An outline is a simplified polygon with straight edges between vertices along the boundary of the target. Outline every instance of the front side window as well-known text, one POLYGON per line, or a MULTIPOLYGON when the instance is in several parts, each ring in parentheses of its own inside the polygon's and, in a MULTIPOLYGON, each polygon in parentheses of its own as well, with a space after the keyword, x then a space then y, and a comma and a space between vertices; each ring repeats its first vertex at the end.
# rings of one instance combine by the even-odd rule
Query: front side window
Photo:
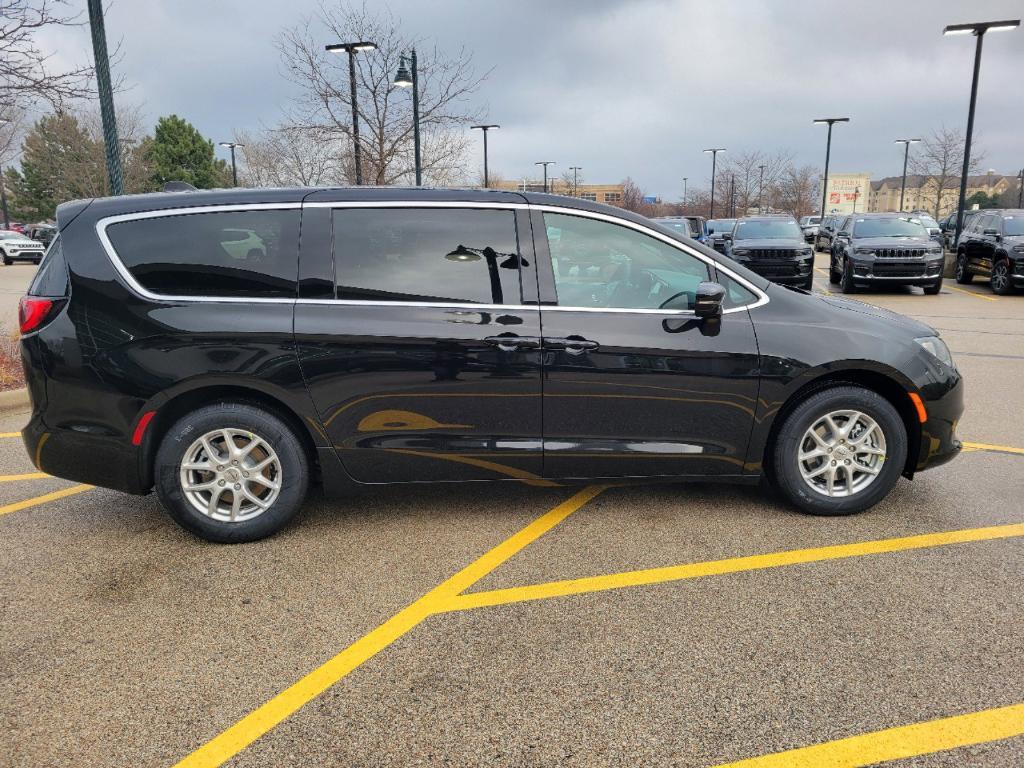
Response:
POLYGON ((299 210, 259 210, 255 211, 220 211, 131 220, 112 224, 107 229, 108 236, 118 257, 139 284, 156 294, 180 296, 245 297, 294 297, 296 293, 299 210))
POLYGON ((544 220, 550 249, 559 305, 567 307, 692 310, 698 284, 709 279, 707 265, 699 259, 657 239, 623 226, 573 215, 545 213, 544 220))
POLYGON ((521 300, 519 275, 520 259, 513 211, 501 210, 430 208, 392 208, 372 209, 336 209, 333 214, 334 256, 338 299, 401 302, 519 304, 521 300))
POLYGON ((736 225, 734 233, 734 240, 765 239, 798 239, 802 238, 802 233, 795 221, 783 219, 771 220, 754 220, 740 220, 736 225))
POLYGON ((892 218, 880 218, 858 219, 854 222, 853 237, 858 238, 887 237, 926 237, 928 233, 917 218, 903 217, 894 217, 892 218))
POLYGON ((1003 233, 1007 236, 1017 236, 1024 235, 1024 217, 1012 215, 1003 217, 1003 233))

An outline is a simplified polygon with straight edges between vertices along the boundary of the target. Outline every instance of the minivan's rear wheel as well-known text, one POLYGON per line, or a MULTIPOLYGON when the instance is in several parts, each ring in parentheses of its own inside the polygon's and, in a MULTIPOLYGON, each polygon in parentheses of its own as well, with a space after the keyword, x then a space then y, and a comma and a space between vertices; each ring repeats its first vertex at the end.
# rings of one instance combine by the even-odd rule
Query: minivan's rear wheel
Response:
POLYGON ((166 434, 157 453, 155 471, 157 493, 173 519, 185 528, 207 540, 219 542, 242 542, 260 539, 278 531, 297 513, 307 492, 309 472, 308 461, 302 446, 293 431, 277 416, 253 405, 234 402, 223 402, 201 408, 179 420, 166 434))
POLYGON ((894 407, 884 398, 872 391, 857 386, 840 386, 817 393, 800 404, 788 415, 779 431, 774 448, 773 468, 776 481, 782 493, 802 511, 819 515, 844 515, 862 511, 874 505, 887 495, 899 478, 906 460, 908 442, 904 423, 894 407))

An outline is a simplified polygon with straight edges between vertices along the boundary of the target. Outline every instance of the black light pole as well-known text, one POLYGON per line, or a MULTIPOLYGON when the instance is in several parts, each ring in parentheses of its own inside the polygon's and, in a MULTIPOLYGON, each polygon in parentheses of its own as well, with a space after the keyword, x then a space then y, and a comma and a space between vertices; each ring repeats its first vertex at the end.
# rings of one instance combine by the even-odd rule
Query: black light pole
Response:
POLYGON ((361 165, 361 147, 359 137, 359 128, 354 57, 356 52, 373 50, 377 48, 375 43, 367 41, 361 41, 352 43, 342 43, 326 45, 325 50, 329 52, 339 52, 343 51, 348 54, 350 89, 350 95, 352 114, 353 147, 356 178, 356 185, 362 185, 363 181, 361 165))
POLYGON ((471 126, 471 129, 480 129, 483 134, 484 164, 484 186, 485 188, 489 187, 488 156, 488 131, 492 129, 496 129, 500 128, 500 125, 494 124, 487 124, 485 125, 475 125, 471 126))
POLYGON ((910 143, 919 143, 921 139, 898 139, 893 143, 903 143, 905 146, 905 154, 902 178, 899 211, 903 213, 904 205, 904 197, 906 184, 909 150, 910 143))
POLYGON ((828 124, 828 130, 825 165, 822 186, 823 184, 820 215, 824 218, 825 212, 830 155, 831 137, 833 124, 837 122, 849 122, 850 118, 845 117, 841 118, 831 118, 815 119, 813 124, 828 124))
POLYGON ((729 201, 729 218, 735 218, 736 210, 735 187, 735 174, 730 174, 729 201))
POLYGON ((687 185, 688 177, 683 177, 683 196, 682 203, 685 210, 687 196, 687 185))
POLYGON ((717 153, 725 151, 725 148, 710 148, 702 151, 705 153, 711 153, 713 157, 712 166, 711 192, 710 209, 709 219, 714 219, 715 183, 717 153))
POLYGON ((761 164, 759 167, 760 174, 759 183, 758 208, 758 213, 763 215, 762 199, 763 201, 763 181, 765 165, 761 164))
POLYGON ((235 142, 219 142, 219 145, 230 149, 232 169, 233 184, 234 188, 238 186, 237 177, 236 156, 235 151, 236 147, 243 147, 246 145, 235 142))
POLYGON ((401 56, 400 65, 394 81, 395 86, 404 88, 411 87, 412 91, 414 136, 415 184, 421 186, 422 182, 421 144, 420 133, 419 100, 417 54, 415 48, 411 48, 409 57, 401 56))
POLYGON ((957 223, 955 231, 954 244, 958 243, 962 229, 966 191, 970 162, 970 157, 980 65, 980 60, 984 35, 988 30, 1009 30, 1019 27, 1020 19, 990 22, 949 25, 943 29, 943 35, 964 34, 973 34, 976 38, 976 46, 964 152, 964 159, 958 200, 957 223))
POLYGON ((548 191, 548 170, 547 172, 548 165, 555 163, 555 161, 541 161, 534 164, 543 166, 543 189, 546 194, 548 191))
POLYGON ((1018 175, 1019 182, 1018 201, 1018 208, 1024 208, 1024 169, 1022 169, 1018 175))
POLYGON ((119 141, 112 95, 102 2, 102 0, 88 0, 88 9, 95 64, 98 92, 100 104, 108 173, 112 195, 120 195, 124 193, 119 141))
POLYGON ((573 197, 578 197, 578 171, 583 169, 579 166, 571 166, 570 168, 573 172, 573 197))

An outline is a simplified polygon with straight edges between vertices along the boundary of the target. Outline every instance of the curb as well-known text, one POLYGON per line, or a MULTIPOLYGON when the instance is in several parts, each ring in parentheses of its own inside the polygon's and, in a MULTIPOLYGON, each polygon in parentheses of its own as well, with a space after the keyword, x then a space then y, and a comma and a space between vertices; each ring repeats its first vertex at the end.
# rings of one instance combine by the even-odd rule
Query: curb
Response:
POLYGON ((30 403, 27 388, 21 388, 19 389, 0 392, 0 414, 6 414, 28 410, 30 403))

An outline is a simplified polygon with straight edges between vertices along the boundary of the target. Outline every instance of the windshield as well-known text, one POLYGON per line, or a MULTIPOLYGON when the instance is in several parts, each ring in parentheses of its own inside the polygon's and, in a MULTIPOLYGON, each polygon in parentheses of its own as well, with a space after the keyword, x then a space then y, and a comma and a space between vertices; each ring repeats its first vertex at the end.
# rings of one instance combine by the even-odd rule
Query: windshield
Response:
POLYGON ((821 216, 806 216, 801 218, 800 222, 801 226, 810 226, 820 224, 821 220, 821 216))
POLYGON ((683 219, 659 219, 657 223, 674 230, 680 234, 685 236, 689 236, 690 232, 689 226, 687 220, 683 219))
POLYGON ((895 217, 891 218, 863 219, 856 220, 853 231, 853 236, 857 238, 876 237, 927 237, 927 232, 916 218, 895 217))
POLYGON ((802 234, 796 222, 784 219, 772 220, 758 220, 738 221, 734 235, 734 240, 753 239, 802 239, 802 234))
POLYGON ((707 231, 710 233, 723 233, 721 232, 731 231, 735 222, 735 219, 713 219, 707 221, 707 231))
POLYGON ((1003 220, 1004 230, 1004 234, 1007 236, 1017 236, 1024 235, 1024 216, 1005 216, 1003 220))
POLYGON ((919 214, 914 216, 922 225, 928 228, 938 228, 939 226, 937 221, 930 216, 924 215, 919 214))

